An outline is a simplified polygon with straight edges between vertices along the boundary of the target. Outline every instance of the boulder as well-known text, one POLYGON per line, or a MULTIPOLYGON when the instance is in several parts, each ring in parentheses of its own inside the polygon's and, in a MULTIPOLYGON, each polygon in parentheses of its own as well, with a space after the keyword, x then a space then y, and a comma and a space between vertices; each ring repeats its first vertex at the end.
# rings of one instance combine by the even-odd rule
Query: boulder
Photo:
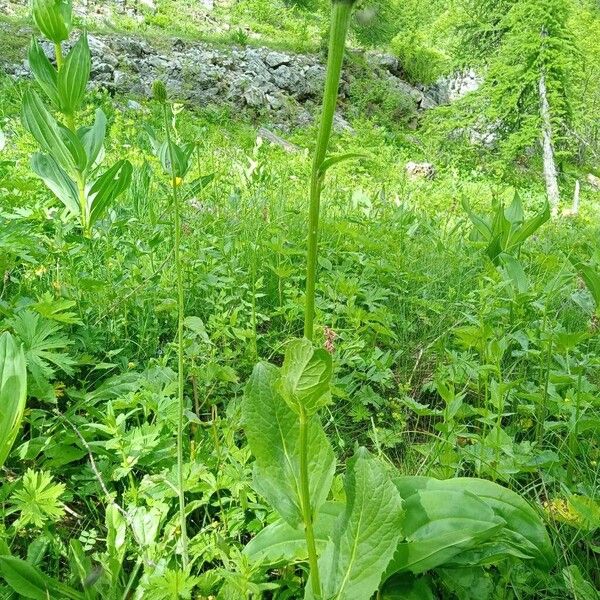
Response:
POLYGON ((408 178, 412 180, 425 179, 431 179, 435 178, 436 172, 435 168, 433 164, 427 162, 419 163, 410 161, 406 164, 405 169, 408 178))

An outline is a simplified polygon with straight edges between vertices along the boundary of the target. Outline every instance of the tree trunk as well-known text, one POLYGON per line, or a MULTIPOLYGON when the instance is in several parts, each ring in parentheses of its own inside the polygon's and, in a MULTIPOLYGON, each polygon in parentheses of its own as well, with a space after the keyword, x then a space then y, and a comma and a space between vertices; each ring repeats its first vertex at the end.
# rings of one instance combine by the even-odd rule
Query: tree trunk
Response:
POLYGON ((540 111, 541 109, 542 129, 543 171, 546 184, 547 195, 553 217, 557 216, 560 198, 560 194, 558 184, 557 171, 554 156, 554 152, 552 140, 552 129, 549 104, 547 96, 546 79, 544 74, 542 74, 539 81, 540 111))
POLYGON ((577 216, 579 212, 580 196, 580 181, 576 180, 572 207, 571 211, 572 215, 577 216))

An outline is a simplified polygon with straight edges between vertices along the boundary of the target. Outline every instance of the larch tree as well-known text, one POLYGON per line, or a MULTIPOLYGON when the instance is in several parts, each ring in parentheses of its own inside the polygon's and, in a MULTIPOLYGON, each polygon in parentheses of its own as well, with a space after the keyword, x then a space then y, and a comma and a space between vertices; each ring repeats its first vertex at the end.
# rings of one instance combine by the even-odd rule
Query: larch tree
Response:
POLYGON ((491 60, 483 92, 487 97, 487 118, 495 125, 504 158, 514 160, 528 153, 539 143, 542 153, 543 171, 548 199, 553 215, 557 215, 560 198, 556 156, 567 147, 566 138, 572 115, 571 101, 577 68, 577 52, 574 39, 569 28, 570 0, 523 0, 514 2, 497 27, 503 32, 497 42, 498 48, 491 60))

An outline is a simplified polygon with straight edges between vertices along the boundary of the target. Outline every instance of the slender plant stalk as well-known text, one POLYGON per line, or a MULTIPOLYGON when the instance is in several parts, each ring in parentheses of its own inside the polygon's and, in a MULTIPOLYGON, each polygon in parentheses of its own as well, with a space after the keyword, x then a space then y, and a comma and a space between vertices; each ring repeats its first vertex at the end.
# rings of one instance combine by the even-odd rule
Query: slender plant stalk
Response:
MULTIPOLYGON (((327 70, 321 119, 311 173, 307 265, 304 336, 312 342, 314 335, 315 296, 320 203, 323 181, 322 165, 326 158, 337 101, 347 33, 353 6, 356 0, 333 0, 327 70)), ((322 592, 314 532, 314 516, 310 498, 308 466, 308 418, 305 412, 301 411, 299 417, 300 489, 301 501, 310 571, 310 584, 315 598, 320 598, 322 592)))
POLYGON ((55 57, 57 69, 59 72, 62 67, 64 63, 64 59, 62 49, 62 47, 60 43, 56 43, 54 44, 55 52, 55 57))
POLYGON ((178 486, 182 557, 182 563, 184 570, 187 566, 189 561, 188 552, 188 543, 186 522, 183 467, 183 441, 184 419, 184 353, 183 342, 184 320, 184 296, 183 273, 180 248, 181 244, 181 224, 177 177, 175 171, 175 159, 171 137, 167 103, 163 101, 163 110, 165 129, 171 167, 171 177, 174 223, 174 256, 176 268, 178 317, 177 332, 178 360, 178 412, 177 445, 178 486))
POLYGON ((315 294, 320 201, 323 179, 321 171, 321 167, 326 156, 332 129, 339 88, 346 37, 353 5, 355 0, 334 0, 331 27, 326 81, 323 102, 323 109, 312 167, 310 189, 308 244, 304 334, 307 339, 312 340, 314 332, 315 294))

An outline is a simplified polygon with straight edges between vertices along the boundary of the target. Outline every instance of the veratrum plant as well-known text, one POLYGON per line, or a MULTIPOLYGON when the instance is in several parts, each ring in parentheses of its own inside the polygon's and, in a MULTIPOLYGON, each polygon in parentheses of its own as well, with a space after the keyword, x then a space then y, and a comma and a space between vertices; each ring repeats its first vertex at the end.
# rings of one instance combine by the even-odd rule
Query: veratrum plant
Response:
POLYGON ((128 160, 120 160, 102 174, 97 171, 103 157, 103 149, 107 122, 103 110, 97 109, 93 126, 76 127, 76 117, 85 97, 85 90, 90 77, 91 62, 87 36, 84 31, 66 57, 63 56, 61 42, 68 38, 71 28, 71 3, 63 0, 33 0, 33 14, 36 25, 55 45, 56 68, 48 59, 37 41, 33 39, 30 46, 28 56, 30 67, 37 82, 55 109, 63 114, 64 125, 48 111, 38 94, 31 89, 25 93, 22 102, 22 122, 39 144, 43 152, 34 154, 31 160, 32 169, 72 214, 78 216, 84 234, 90 236, 92 228, 116 198, 128 188, 131 179, 132 167, 128 160))
POLYGON ((470 238, 475 241, 482 241, 486 243, 485 251, 488 256, 495 264, 499 264, 504 256, 517 257, 522 244, 540 228, 544 223, 550 219, 550 211, 549 204, 545 202, 543 208, 530 219, 525 219, 522 203, 519 194, 515 193, 513 200, 510 206, 506 208, 502 201, 495 201, 493 208, 493 215, 487 216, 476 214, 472 209, 467 199, 463 197, 462 204, 464 209, 467 213, 474 227, 470 238))
POLYGON ((14 443, 22 421, 26 401, 27 379, 25 357, 22 347, 18 346, 10 334, 6 332, 0 336, 0 469, 6 460, 14 443))
MULTIPOLYGON (((163 110, 163 117, 166 141, 162 144, 158 143, 152 130, 148 128, 151 144, 165 171, 170 177, 173 213, 174 253, 176 271, 178 320, 177 329, 178 365, 178 417, 177 440, 178 492, 182 556, 182 565, 185 569, 188 565, 188 545, 186 523, 186 512, 184 492, 183 457, 183 441, 185 404, 184 395, 185 374, 184 369, 184 292, 183 269, 181 254, 181 195, 179 189, 190 168, 190 157, 195 145, 178 146, 172 138, 166 87, 162 81, 158 80, 153 83, 153 97, 160 103, 163 110)), ((184 200, 195 190, 202 188, 212 180, 212 174, 200 178, 185 188, 183 195, 184 200)))

